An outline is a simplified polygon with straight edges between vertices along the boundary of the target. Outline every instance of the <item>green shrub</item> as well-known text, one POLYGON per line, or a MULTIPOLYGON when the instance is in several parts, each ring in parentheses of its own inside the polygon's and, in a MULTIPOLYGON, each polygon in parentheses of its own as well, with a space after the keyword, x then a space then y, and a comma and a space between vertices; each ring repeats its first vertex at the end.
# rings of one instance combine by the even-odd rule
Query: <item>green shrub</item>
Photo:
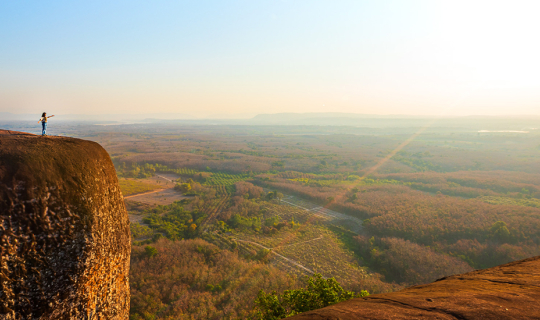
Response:
POLYGON ((363 297, 370 294, 366 291, 362 290, 359 294, 349 291, 344 290, 334 278, 324 279, 321 274, 315 274, 313 277, 309 278, 307 288, 303 288, 295 290, 286 290, 282 295, 278 294, 274 291, 268 294, 261 290, 258 295, 255 301, 257 310, 256 313, 256 319, 263 320, 271 320, 280 319, 308 311, 321 308, 357 297, 363 297))
POLYGON ((156 248, 151 246, 146 246, 145 248, 145 252, 146 256, 150 258, 158 254, 158 252, 156 248))

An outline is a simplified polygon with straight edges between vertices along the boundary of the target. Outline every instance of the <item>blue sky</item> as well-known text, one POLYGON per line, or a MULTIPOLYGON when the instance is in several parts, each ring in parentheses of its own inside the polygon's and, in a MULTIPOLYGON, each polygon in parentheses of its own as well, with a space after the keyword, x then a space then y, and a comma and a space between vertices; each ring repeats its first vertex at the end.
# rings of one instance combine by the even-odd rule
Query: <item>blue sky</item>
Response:
POLYGON ((540 114, 539 47, 535 40, 540 24, 534 14, 540 7, 533 1, 380 1, 37 1, 5 1, 0 3, 0 111, 38 113, 43 109, 58 113, 100 114, 107 113, 177 113, 205 116, 218 114, 243 115, 272 112, 349 112, 377 114, 416 114, 455 115, 478 114, 540 114))

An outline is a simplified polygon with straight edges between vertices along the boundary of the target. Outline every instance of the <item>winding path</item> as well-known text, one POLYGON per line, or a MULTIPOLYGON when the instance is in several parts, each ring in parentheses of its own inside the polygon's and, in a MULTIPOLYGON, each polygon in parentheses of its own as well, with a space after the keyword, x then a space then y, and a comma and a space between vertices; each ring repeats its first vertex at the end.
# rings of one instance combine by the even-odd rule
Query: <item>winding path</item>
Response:
POLYGON ((174 182, 174 181, 166 177, 159 175, 156 174, 157 177, 164 179, 170 182, 174 182))

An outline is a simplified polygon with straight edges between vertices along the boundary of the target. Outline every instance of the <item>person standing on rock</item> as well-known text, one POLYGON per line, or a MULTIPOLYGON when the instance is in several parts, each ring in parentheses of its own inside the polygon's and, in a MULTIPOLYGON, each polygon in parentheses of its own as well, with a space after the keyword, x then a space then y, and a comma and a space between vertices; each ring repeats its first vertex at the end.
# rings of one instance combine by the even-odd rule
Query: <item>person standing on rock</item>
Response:
POLYGON ((44 112, 43 111, 42 116, 38 122, 39 124, 41 121, 42 125, 42 136, 46 136, 46 132, 47 126, 48 118, 53 117, 55 116, 53 115, 47 117, 46 112, 44 112))

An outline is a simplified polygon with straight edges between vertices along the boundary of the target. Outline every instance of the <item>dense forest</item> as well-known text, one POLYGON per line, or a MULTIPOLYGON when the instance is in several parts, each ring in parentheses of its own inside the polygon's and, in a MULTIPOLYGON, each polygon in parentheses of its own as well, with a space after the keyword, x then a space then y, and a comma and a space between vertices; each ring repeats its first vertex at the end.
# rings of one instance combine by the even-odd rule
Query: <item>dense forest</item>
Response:
POLYGON ((245 319, 251 315, 259 291, 281 291, 298 288, 298 281, 285 272, 265 263, 243 259, 236 252, 222 249, 201 239, 174 241, 162 238, 149 246, 133 246, 130 275, 131 295, 131 319, 245 319))

